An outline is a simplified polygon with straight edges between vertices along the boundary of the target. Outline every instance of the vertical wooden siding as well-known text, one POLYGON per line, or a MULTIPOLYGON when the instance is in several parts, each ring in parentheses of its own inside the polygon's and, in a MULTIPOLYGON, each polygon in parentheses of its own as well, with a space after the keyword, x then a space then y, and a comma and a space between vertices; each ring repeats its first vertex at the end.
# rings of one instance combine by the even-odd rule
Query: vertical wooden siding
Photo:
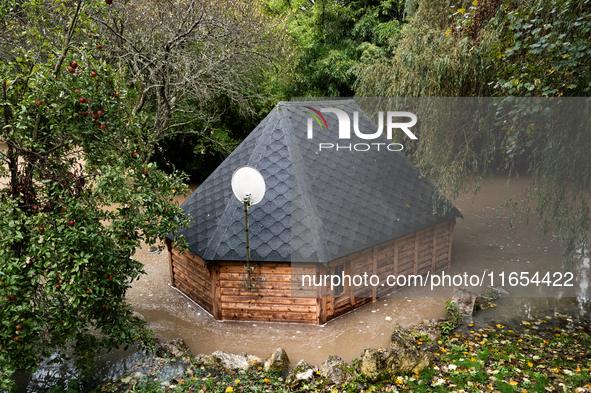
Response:
POLYGON ((220 320, 241 320, 322 324, 342 314, 396 290, 395 286, 382 285, 390 275, 423 275, 450 267, 452 234, 455 220, 446 222, 370 248, 329 263, 328 268, 321 264, 299 264, 292 266, 287 262, 265 263, 252 272, 252 281, 256 282, 264 277, 251 292, 247 291, 244 280, 246 273, 243 262, 210 262, 206 268, 203 259, 189 251, 181 254, 169 244, 172 284, 220 320), (333 266, 344 264, 346 276, 378 275, 381 283, 377 286, 346 286, 343 295, 334 298, 329 287, 302 287, 301 275, 310 275, 322 279, 323 275, 331 274, 333 266))
POLYGON ((328 292, 328 297, 322 304, 320 323, 325 322, 362 305, 385 295, 398 289, 396 286, 380 285, 386 282, 388 276, 411 275, 420 275, 424 276, 429 272, 434 273, 450 266, 452 237, 455 220, 451 220, 388 242, 380 244, 352 255, 331 262, 323 274, 330 274, 329 269, 339 264, 345 264, 345 270, 350 271, 350 275, 376 274, 380 281, 379 286, 354 286, 346 289, 345 296, 333 297, 328 292))

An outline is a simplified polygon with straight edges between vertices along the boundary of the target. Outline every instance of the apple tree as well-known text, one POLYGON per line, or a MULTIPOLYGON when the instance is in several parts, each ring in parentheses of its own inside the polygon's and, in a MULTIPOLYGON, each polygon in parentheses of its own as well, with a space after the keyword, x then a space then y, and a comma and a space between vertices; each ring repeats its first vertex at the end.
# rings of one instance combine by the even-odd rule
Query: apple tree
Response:
POLYGON ((167 175, 145 159, 151 153, 143 142, 134 118, 128 116, 127 96, 132 94, 120 80, 119 73, 102 60, 100 44, 85 12, 100 13, 105 2, 80 0, 76 2, 14 2, 12 9, 3 9, 2 22, 11 21, 10 28, 15 44, 3 57, 0 65, 0 253, 0 391, 11 387, 11 374, 17 369, 33 370, 41 358, 56 353, 59 360, 71 355, 78 365, 87 364, 98 351, 134 344, 150 346, 151 336, 144 323, 130 318, 133 311, 125 296, 133 281, 144 274, 143 265, 133 258, 136 248, 142 244, 153 245, 188 222, 173 197, 187 190, 179 173, 167 175))

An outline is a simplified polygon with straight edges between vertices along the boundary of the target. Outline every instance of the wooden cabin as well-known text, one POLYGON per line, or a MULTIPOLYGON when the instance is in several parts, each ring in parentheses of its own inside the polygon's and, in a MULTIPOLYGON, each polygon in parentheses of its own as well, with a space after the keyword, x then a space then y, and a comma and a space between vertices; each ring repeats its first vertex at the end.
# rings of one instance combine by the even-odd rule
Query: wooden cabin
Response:
MULTIPOLYGON (((328 107, 342 109, 352 120, 358 111, 359 129, 376 132, 377 127, 351 99, 345 101, 280 103, 242 143, 181 206, 194 220, 193 225, 180 231, 190 246, 183 254, 168 241, 171 284, 219 320, 286 322, 321 324, 398 289, 391 276, 399 277, 401 287, 409 276, 423 276, 450 267, 453 227, 460 212, 453 207, 433 207, 435 188, 400 151, 369 149, 364 151, 367 140, 351 136, 351 149, 321 149, 319 143, 338 144, 338 118, 328 112, 314 125, 312 141, 308 137, 310 114, 328 107), (245 284, 245 241, 243 205, 233 196, 230 177, 242 165, 254 166, 263 175, 267 188, 264 200, 249 209, 251 263, 258 266, 252 273, 252 281, 258 283, 250 292, 245 284), (375 276, 372 283, 360 285, 353 277, 375 276), (346 279, 331 287, 330 280, 335 275, 346 279), (328 285, 323 285, 325 276, 329 277, 328 285)), ((385 145, 392 142, 382 137, 371 142, 385 145)))

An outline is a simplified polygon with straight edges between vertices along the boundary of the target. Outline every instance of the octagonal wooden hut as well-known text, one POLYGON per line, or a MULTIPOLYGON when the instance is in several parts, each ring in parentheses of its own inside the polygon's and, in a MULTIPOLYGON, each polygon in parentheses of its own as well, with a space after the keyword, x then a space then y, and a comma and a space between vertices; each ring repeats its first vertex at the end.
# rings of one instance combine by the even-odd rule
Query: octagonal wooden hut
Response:
POLYGON ((339 121, 336 115, 320 112, 323 107, 337 108, 348 114, 353 126, 354 112, 358 114, 358 129, 374 131, 378 128, 361 110, 353 100, 322 102, 281 102, 181 206, 194 220, 193 225, 180 231, 190 247, 182 254, 168 242, 171 284, 219 320, 241 320, 321 324, 398 289, 385 281, 391 276, 427 275, 450 266, 453 230, 456 218, 462 216, 455 207, 434 212, 433 199, 436 189, 399 150, 387 148, 391 141, 383 137, 370 141, 357 137, 353 132, 349 141, 338 140, 339 121), (245 285, 245 234, 243 206, 232 193, 231 178, 235 170, 244 164, 258 169, 265 179, 267 189, 264 199, 249 210, 251 260, 257 267, 252 273, 252 280, 258 284, 250 292, 245 285), (379 285, 357 285, 346 277, 377 275, 379 285), (339 285, 318 285, 330 274, 345 278, 339 285), (314 109, 324 117, 309 125, 314 109))

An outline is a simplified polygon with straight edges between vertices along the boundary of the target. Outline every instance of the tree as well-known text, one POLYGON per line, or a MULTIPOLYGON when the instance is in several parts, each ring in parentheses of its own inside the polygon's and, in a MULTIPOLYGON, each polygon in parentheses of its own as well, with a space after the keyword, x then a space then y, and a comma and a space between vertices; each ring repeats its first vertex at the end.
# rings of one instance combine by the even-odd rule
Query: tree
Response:
POLYGON ((260 87, 268 70, 281 50, 282 36, 264 10, 260 2, 255 0, 210 1, 192 0, 177 2, 161 1, 127 0, 113 3, 106 13, 91 16, 100 30, 100 39, 109 62, 120 69, 125 82, 135 93, 128 98, 134 105, 129 117, 137 124, 147 151, 151 151, 164 140, 187 134, 198 136, 200 150, 211 150, 229 154, 237 144, 224 128, 222 117, 235 110, 243 117, 256 116, 259 108, 257 101, 262 99, 260 87))
POLYGON ((354 95, 358 66, 376 57, 380 57, 393 46, 404 21, 404 2, 396 0, 358 0, 352 1, 295 0, 286 2, 280 1, 269 1, 269 6, 272 12, 285 18, 288 32, 291 36, 297 48, 295 58, 289 59, 291 68, 283 88, 285 98, 298 97, 333 97, 354 95))
POLYGON ((0 220, 0 324, 0 390, 11 386, 10 375, 18 368, 33 370, 41 357, 56 353, 59 360, 67 356, 63 350, 68 345, 77 364, 84 365, 99 351, 132 344, 151 345, 151 336, 144 323, 130 319, 132 309, 125 299, 127 288, 144 273, 142 264, 132 258, 140 243, 154 244, 187 223, 187 219, 173 198, 187 190, 179 174, 168 175, 147 162, 153 145, 145 145, 138 127, 125 116, 129 97, 132 93, 119 78, 119 73, 101 58, 101 45, 96 43, 97 34, 89 20, 89 15, 104 13, 104 2, 80 0, 74 3, 14 1, 2 10, 3 41, 13 43, 12 47, 5 47, 0 67, 1 99, 0 140, 7 144, 0 154, 0 220))
MULTIPOLYGON (((490 118, 488 124, 459 124, 455 127, 438 127, 434 124, 413 144, 409 144, 412 160, 453 198, 469 183, 478 189, 480 180, 498 171, 514 176, 524 172, 532 176, 522 203, 507 201, 514 213, 523 212, 522 218, 527 220, 533 211, 544 232, 553 229, 564 248, 564 266, 569 269, 576 253, 588 249, 590 228, 591 163, 587 153, 591 148, 588 98, 591 87, 591 40, 591 6, 585 1, 532 0, 519 2, 511 0, 463 0, 456 3, 421 0, 410 23, 400 36, 398 50, 361 67, 357 93, 362 96, 421 97, 497 97, 498 116, 490 118), (514 97, 574 97, 570 100, 516 100, 514 97), (555 115, 566 121, 561 125, 554 121, 555 115)), ((453 108, 458 124, 463 120, 462 108, 453 108)))

